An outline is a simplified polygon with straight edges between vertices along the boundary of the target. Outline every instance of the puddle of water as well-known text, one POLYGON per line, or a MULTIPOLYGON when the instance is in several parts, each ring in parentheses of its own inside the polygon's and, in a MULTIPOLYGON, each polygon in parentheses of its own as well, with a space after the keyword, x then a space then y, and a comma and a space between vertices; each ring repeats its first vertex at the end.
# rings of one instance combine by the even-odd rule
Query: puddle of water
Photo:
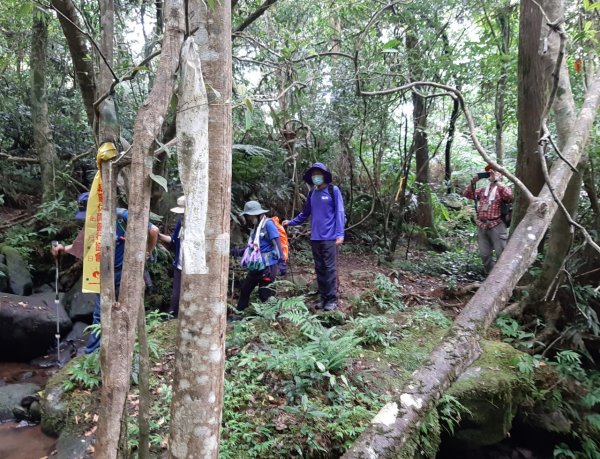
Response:
POLYGON ((25 363, 9 362, 0 362, 0 385, 7 384, 13 384, 27 382, 35 383, 40 386, 44 386, 49 378, 58 370, 55 368, 42 368, 25 363))
POLYGON ((37 426, 17 428, 14 422, 0 424, 0 458, 5 459, 39 459, 49 457, 55 448, 56 439, 46 436, 41 430, 41 426, 37 426))

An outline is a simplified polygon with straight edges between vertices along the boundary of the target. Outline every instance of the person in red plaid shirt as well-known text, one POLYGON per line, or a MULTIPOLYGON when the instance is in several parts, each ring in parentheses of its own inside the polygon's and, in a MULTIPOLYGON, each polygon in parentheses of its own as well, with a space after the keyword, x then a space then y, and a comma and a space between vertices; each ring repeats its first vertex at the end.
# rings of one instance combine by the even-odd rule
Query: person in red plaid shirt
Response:
POLYGON ((476 183, 480 179, 479 175, 474 176, 469 187, 464 191, 463 195, 470 199, 475 199, 477 211, 476 222, 478 229, 478 242, 479 250, 486 274, 490 272, 494 266, 495 262, 492 256, 492 251, 496 252, 496 259, 500 257, 506 245, 508 237, 507 227, 501 216, 501 201, 511 202, 513 198, 512 190, 507 186, 502 185, 500 181, 502 177, 501 174, 491 169, 489 165, 485 169, 489 174, 489 182, 486 187, 475 190, 476 183))

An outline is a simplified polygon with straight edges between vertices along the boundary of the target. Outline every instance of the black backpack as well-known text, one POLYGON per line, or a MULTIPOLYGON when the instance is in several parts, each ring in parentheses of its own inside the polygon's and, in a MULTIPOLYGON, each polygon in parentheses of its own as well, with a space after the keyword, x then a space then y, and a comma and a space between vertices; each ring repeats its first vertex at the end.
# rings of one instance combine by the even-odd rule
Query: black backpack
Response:
POLYGON ((509 201, 502 200, 500 204, 501 219, 506 225, 508 227, 510 226, 512 218, 513 203, 509 201))

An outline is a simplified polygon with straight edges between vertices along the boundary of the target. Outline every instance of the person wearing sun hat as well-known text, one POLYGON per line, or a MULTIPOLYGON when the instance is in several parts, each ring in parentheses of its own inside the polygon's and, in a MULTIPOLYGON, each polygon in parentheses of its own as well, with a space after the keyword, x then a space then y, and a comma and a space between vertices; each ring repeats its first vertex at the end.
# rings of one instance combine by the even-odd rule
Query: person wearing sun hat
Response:
POLYGON ((174 251, 173 270, 174 270, 173 279, 173 288, 169 312, 169 314, 175 318, 178 317, 180 297, 181 285, 182 262, 181 255, 181 238, 183 219, 185 211, 185 196, 180 196, 177 200, 177 205, 169 210, 172 212, 179 215, 179 217, 171 236, 159 233, 159 241, 164 245, 174 251))
MULTIPOLYGON (((128 209, 116 208, 116 215, 114 271, 115 294, 118 301, 124 258, 128 213, 128 209)), ((72 244, 65 246, 59 243, 53 245, 51 252, 54 257, 64 253, 72 255, 80 259, 83 257, 83 243, 85 236, 85 231, 82 229, 72 244)), ((149 222, 146 252, 146 259, 149 258, 157 242, 159 232, 157 227, 149 222)), ((81 221, 85 220, 87 212, 87 206, 89 198, 89 192, 79 194, 77 201, 78 208, 75 215, 75 219, 81 221)), ((91 333, 86 344, 85 353, 89 354, 100 348, 100 333, 91 333)), ((95 307, 93 314, 93 324, 101 324, 101 313, 100 294, 96 294, 95 307)))
POLYGON ((501 202, 512 202, 513 198, 512 190, 501 183, 502 175, 487 165, 484 170, 488 173, 489 183, 484 187, 476 190, 476 183, 486 174, 478 174, 473 177, 470 186, 462 193, 466 198, 475 200, 477 209, 476 222, 478 233, 478 247, 486 275, 493 269, 495 262, 491 252, 495 252, 496 260, 500 257, 506 245, 508 237, 508 232, 506 224, 501 217, 501 202))
POLYGON ((257 201, 247 201, 244 206, 244 211, 240 214, 246 216, 246 220, 253 226, 248 242, 248 247, 255 245, 259 246, 262 260, 262 269, 254 269, 249 265, 247 274, 242 283, 238 302, 236 307, 238 311, 242 311, 248 307, 251 294, 255 287, 259 287, 258 291, 259 299, 264 302, 268 300, 274 293, 270 285, 276 279, 278 261, 282 257, 283 251, 280 242, 279 232, 274 222, 265 215, 270 211, 262 208, 261 204, 257 201))
POLYGON ((331 311, 337 309, 337 261, 338 249, 344 240, 344 233, 345 215, 342 195, 338 187, 331 184, 332 180, 332 175, 322 163, 317 162, 304 172, 303 178, 305 182, 314 187, 309 193, 303 211, 293 219, 284 221, 282 225, 294 226, 302 224, 311 216, 311 244, 320 297, 320 302, 317 308, 331 311))

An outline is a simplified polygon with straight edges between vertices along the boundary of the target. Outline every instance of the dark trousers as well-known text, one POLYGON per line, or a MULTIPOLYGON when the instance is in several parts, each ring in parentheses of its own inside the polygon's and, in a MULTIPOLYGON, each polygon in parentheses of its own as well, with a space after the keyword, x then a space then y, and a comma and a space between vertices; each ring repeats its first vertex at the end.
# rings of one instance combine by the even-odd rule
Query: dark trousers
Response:
POLYGON ((171 301, 170 306, 169 313, 175 317, 178 317, 180 299, 181 283, 181 278, 182 270, 174 267, 173 284, 173 289, 171 301))
MULTIPOLYGON (((89 354, 93 352, 100 347, 100 333, 92 332, 90 335, 86 344, 85 353, 89 354)), ((93 324, 101 324, 101 307, 100 294, 96 294, 95 305, 93 316, 93 324)), ((114 276, 115 292, 116 298, 118 301, 119 294, 122 271, 122 267, 117 267, 119 268, 115 268, 114 276)))
POLYGON ((275 279, 277 272, 277 264, 268 267, 262 271, 248 271, 247 275, 242 284, 237 306, 237 310, 241 311, 248 307, 251 293, 258 284, 259 287, 258 293, 261 301, 264 302, 273 296, 274 292, 270 285, 275 279))
POLYGON ((337 275, 336 271, 337 265, 337 248, 335 240, 313 240, 311 243, 317 278, 318 288, 323 305, 337 301, 337 275))

